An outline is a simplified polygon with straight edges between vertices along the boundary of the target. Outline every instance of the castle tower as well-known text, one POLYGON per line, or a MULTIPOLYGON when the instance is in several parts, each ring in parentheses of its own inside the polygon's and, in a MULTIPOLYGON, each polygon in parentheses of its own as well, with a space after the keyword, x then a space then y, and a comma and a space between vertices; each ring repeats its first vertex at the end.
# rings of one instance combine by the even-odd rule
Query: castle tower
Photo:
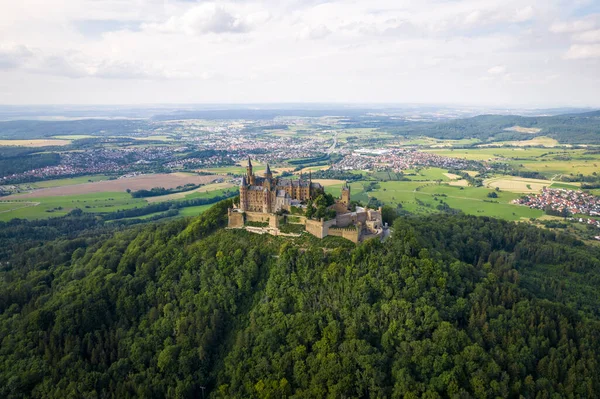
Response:
POLYGON ((243 177, 240 186, 240 209, 244 212, 248 210, 248 205, 247 190, 248 190, 246 177, 244 175, 243 177))
POLYGON ((254 185, 254 179, 253 168, 250 157, 248 157, 248 164, 246 168, 247 172, 247 176, 248 182, 252 185, 254 185))
POLYGON ((273 175, 270 169, 270 167, 268 163, 267 162, 266 169, 264 175, 265 179, 271 180, 273 177, 273 175))
POLYGON ((266 188, 264 188, 263 193, 263 213, 271 213, 271 195, 270 191, 266 188))
POLYGON ((309 170, 309 180, 308 184, 309 190, 309 199, 313 199, 312 179, 312 172, 313 171, 309 170))
POLYGON ((341 194, 341 202, 348 206, 350 205, 351 197, 351 192, 350 187, 347 183, 347 180, 342 187, 341 194))

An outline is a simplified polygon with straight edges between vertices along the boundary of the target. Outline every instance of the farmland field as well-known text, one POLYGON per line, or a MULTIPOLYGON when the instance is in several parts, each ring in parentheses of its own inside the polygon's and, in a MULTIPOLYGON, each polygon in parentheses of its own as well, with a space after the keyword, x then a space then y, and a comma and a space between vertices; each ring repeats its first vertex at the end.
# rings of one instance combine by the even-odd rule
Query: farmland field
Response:
POLYGON ((491 200, 486 195, 493 191, 482 187, 455 187, 434 182, 425 183, 401 182, 385 182, 380 184, 381 188, 369 193, 369 195, 391 205, 401 204, 403 208, 410 212, 421 213, 432 213, 437 212, 436 207, 441 199, 452 208, 459 209, 468 214, 492 216, 507 220, 519 220, 523 218, 540 217, 544 212, 517 205, 509 204, 511 200, 518 198, 519 194, 502 192, 498 194, 499 198, 491 200))
POLYGON ((201 193, 213 192, 215 191, 235 187, 233 184, 224 182, 225 183, 215 183, 202 186, 197 189, 189 191, 171 194, 162 196, 151 197, 145 198, 149 203, 170 201, 175 200, 186 199, 199 198, 194 194, 201 193))
POLYGON ((488 147, 495 146, 493 147, 502 146, 514 146, 518 147, 533 146, 537 146, 546 147, 550 148, 559 146, 560 144, 557 140, 549 137, 541 136, 532 139, 526 140, 513 141, 501 142, 496 142, 488 144, 482 144, 478 146, 483 147, 488 147))
POLYGON ((509 176, 502 176, 496 177, 484 181, 484 185, 495 190, 497 188, 504 191, 508 191, 518 193, 538 193, 544 188, 548 188, 554 183, 549 180, 531 179, 509 176))
POLYGON ((57 187, 42 188, 29 193, 10 196, 6 198, 13 199, 20 199, 46 197, 69 196, 96 193, 124 192, 128 189, 133 191, 145 189, 147 190, 156 187, 173 188, 187 184, 209 184, 220 176, 201 176, 189 174, 177 173, 170 174, 162 174, 142 175, 129 178, 71 185, 67 186, 57 187))
POLYGON ((32 139, 30 140, 0 140, 0 146, 11 146, 34 147, 38 147, 61 146, 65 146, 71 144, 71 140, 57 139, 32 139))
POLYGON ((0 221, 7 221, 14 218, 33 219, 41 219, 59 216, 64 216, 74 209, 78 208, 85 212, 106 213, 146 206, 146 201, 142 199, 134 199, 128 194, 124 192, 104 192, 102 193, 95 193, 64 196, 58 196, 28 197, 28 200, 18 199, 25 196, 12 196, 10 197, 14 204, 38 203, 38 205, 25 207, 8 212, 0 213, 0 221))
POLYGON ((110 177, 103 175, 87 175, 89 176, 84 176, 72 178, 49 180, 28 184, 33 188, 47 188, 74 185, 87 183, 108 180, 110 177))

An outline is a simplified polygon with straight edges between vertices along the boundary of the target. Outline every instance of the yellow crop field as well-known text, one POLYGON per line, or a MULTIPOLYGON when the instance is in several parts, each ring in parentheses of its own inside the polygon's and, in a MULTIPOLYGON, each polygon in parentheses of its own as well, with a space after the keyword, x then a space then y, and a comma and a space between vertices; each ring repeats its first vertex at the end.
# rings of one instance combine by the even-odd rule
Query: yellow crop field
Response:
POLYGON ((62 146, 64 146, 71 144, 71 140, 47 139, 32 139, 30 140, 0 140, 0 146, 11 146, 34 147, 62 146))
POLYGON ((498 188, 503 191, 518 193, 538 193, 545 187, 550 187, 553 182, 549 180, 531 179, 508 176, 499 177, 490 179, 484 181, 484 186, 491 188, 498 188))

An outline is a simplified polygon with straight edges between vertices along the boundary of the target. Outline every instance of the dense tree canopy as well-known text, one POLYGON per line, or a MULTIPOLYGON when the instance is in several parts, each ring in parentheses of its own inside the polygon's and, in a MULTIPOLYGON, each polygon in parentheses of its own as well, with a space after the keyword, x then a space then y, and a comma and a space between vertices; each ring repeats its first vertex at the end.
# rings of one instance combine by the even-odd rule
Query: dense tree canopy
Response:
POLYGON ((529 226, 461 215, 396 219, 394 236, 384 243, 370 241, 357 246, 341 239, 286 239, 221 229, 226 219, 227 200, 198 218, 125 229, 99 239, 92 236, 44 241, 44 245, 6 254, 0 276, 0 398, 42 397, 61 398, 98 397, 201 397, 203 386, 207 397, 390 397, 532 397, 549 398, 554 396, 591 397, 600 396, 600 304, 597 287, 600 280, 599 251, 571 238, 529 226))

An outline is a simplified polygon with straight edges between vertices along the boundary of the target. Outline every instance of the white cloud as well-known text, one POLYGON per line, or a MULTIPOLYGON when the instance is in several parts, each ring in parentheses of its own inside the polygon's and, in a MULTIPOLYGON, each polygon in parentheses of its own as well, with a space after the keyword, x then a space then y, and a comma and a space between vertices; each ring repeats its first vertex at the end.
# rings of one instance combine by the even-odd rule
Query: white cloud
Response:
POLYGON ((268 13, 260 12, 244 15, 239 15, 228 7, 213 3, 205 3, 193 7, 185 12, 181 15, 171 17, 166 21, 162 23, 151 23, 143 24, 143 28, 166 33, 174 33, 181 32, 191 35, 201 35, 211 33, 215 34, 230 33, 244 33, 249 31, 254 28, 255 24, 268 19, 268 13))
POLYGON ((26 47, 21 45, 20 46, 14 45, 2 45, 0 48, 0 69, 7 69, 16 68, 23 65, 25 62, 33 56, 32 52, 26 47))
POLYGON ((168 0, 58 0, 43 2, 36 0, 19 0, 3 7, 0 16, 0 81, 12 93, 20 93, 21 101, 42 102, 45 97, 50 101, 147 102, 156 97, 162 102, 329 101, 448 102, 511 101, 516 97, 530 101, 545 101, 557 94, 561 100, 569 93, 583 101, 597 101, 599 60, 595 56, 600 16, 587 15, 573 5, 543 0, 425 0, 418 2, 403 0, 277 0, 214 0, 192 1, 168 0), (561 75, 534 90, 527 85, 534 77, 561 75), (567 15, 581 15, 577 20, 565 19, 567 15), (22 90, 24 82, 32 82, 29 90, 22 90), (93 25, 83 21, 100 21, 93 25))
POLYGON ((534 18, 534 8, 531 6, 527 6, 522 8, 516 10, 516 11, 512 19, 513 22, 517 22, 519 23, 529 21, 534 18))
POLYGON ((505 73, 506 71, 506 67, 502 65, 498 65, 488 69, 487 72, 491 75, 500 75, 505 73))
POLYGON ((591 43, 595 43, 600 42, 600 29, 595 29, 597 30, 590 30, 575 34, 572 36, 574 41, 580 42, 591 43))
POLYGON ((556 33, 573 33, 580 32, 592 29, 596 26, 596 22, 592 19, 582 19, 568 22, 557 22, 550 26, 550 31, 556 33))
POLYGON ((327 37, 333 33, 326 25, 320 25, 315 27, 307 27, 301 32, 300 37, 304 39, 308 39, 315 40, 323 39, 327 37))
POLYGON ((600 44, 573 44, 569 49, 565 55, 565 58, 573 60, 582 59, 591 59, 600 58, 600 44))

